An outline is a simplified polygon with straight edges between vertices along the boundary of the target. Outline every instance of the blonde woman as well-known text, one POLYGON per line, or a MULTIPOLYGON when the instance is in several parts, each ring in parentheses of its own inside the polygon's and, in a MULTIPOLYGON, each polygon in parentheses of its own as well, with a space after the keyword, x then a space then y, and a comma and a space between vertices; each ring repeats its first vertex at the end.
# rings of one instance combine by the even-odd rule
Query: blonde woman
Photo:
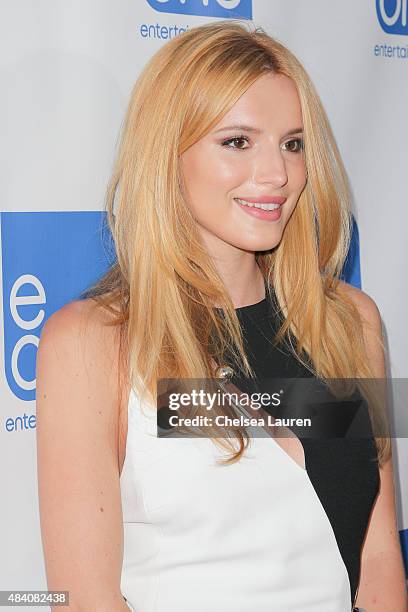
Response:
POLYGON ((345 612, 359 606, 371 612, 406 612, 407 599, 396 521, 390 440, 382 436, 347 445, 344 440, 309 442, 295 438, 253 438, 243 426, 230 439, 214 429, 210 437, 165 439, 156 436, 157 381, 164 378, 215 378, 215 366, 228 365, 244 382, 271 376, 330 378, 385 378, 379 309, 368 295, 338 279, 350 242, 350 199, 345 172, 321 102, 304 68, 289 50, 251 23, 227 20, 196 27, 165 44, 147 63, 132 92, 113 176, 107 194, 107 209, 118 261, 84 299, 70 303, 51 316, 43 328, 37 360, 37 415, 39 500, 48 589, 69 591, 71 610, 110 612, 130 609, 139 612, 345 612))

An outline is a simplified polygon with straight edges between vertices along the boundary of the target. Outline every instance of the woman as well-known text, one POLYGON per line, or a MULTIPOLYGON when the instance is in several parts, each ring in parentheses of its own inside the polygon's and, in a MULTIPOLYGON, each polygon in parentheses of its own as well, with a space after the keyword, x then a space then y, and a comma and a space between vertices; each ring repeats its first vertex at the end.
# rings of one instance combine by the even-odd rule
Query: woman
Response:
POLYGON ((146 65, 131 95, 116 165, 108 191, 107 210, 118 260, 96 287, 52 315, 43 328, 37 360, 37 418, 39 493, 42 533, 49 590, 69 589, 72 610, 159 612, 255 611, 342 612, 361 605, 371 612, 404 612, 407 603, 396 521, 390 440, 383 437, 347 445, 343 439, 315 443, 297 438, 253 438, 244 427, 235 429, 232 439, 215 427, 210 438, 165 439, 156 437, 157 381, 168 378, 213 378, 220 375, 219 366, 228 365, 242 384, 270 375, 324 378, 385 378, 380 315, 374 302, 364 293, 338 280, 350 243, 350 199, 344 169, 322 106, 308 75, 293 54, 259 28, 251 30, 248 22, 227 20, 196 27, 165 44, 146 65))

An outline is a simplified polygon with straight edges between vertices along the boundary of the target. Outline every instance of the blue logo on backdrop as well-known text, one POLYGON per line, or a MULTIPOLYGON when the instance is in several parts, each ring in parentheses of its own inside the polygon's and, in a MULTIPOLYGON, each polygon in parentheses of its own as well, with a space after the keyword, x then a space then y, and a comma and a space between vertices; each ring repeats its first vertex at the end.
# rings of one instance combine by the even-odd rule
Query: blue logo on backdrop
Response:
POLYGON ((384 31, 390 34, 404 35, 408 35, 408 0, 376 0, 376 6, 378 19, 381 26, 384 31))
POLYGON ((108 267, 108 259, 102 248, 101 232, 105 215, 100 212, 48 212, 8 213, 2 212, 1 220, 4 338, 4 357, 6 378, 11 391, 19 398, 26 401, 35 400, 35 362, 41 329, 46 319, 55 311, 70 301, 78 298, 80 293, 99 277, 108 267))
POLYGON ((230 18, 241 18, 252 19, 252 0, 147 0, 148 4, 154 9, 161 12, 183 14, 200 16, 230 18))

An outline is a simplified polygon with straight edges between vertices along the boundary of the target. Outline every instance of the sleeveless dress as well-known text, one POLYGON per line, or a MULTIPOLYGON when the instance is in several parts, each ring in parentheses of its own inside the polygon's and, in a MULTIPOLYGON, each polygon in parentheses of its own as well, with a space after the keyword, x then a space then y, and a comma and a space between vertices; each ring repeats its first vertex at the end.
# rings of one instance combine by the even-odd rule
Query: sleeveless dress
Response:
MULTIPOLYGON (((131 611, 143 612, 351 612, 359 581, 361 549, 373 504, 379 489, 379 472, 374 439, 300 439, 305 454, 305 470, 271 437, 251 437, 249 446, 239 461, 230 465, 220 465, 215 462, 226 454, 207 438, 158 438, 156 408, 143 403, 132 388, 129 399, 126 455, 120 478, 124 533, 124 554, 121 578, 121 591, 131 611)), ((272 345, 279 320, 272 304, 267 297, 258 303, 236 309, 242 327, 248 358, 259 379, 270 377, 306 377, 312 374, 281 345, 272 345)), ((242 378, 237 385, 241 390, 245 383, 242 378)))

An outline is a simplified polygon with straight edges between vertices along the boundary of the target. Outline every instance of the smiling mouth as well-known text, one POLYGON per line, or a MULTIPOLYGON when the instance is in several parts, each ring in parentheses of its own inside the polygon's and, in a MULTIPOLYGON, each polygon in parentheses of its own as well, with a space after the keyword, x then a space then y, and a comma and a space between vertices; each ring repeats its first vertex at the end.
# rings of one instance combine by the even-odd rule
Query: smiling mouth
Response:
POLYGON ((271 211, 279 208, 283 205, 282 204, 270 203, 256 203, 248 202, 244 200, 237 198, 233 199, 243 206, 247 206, 251 208, 257 208, 263 210, 271 211))

